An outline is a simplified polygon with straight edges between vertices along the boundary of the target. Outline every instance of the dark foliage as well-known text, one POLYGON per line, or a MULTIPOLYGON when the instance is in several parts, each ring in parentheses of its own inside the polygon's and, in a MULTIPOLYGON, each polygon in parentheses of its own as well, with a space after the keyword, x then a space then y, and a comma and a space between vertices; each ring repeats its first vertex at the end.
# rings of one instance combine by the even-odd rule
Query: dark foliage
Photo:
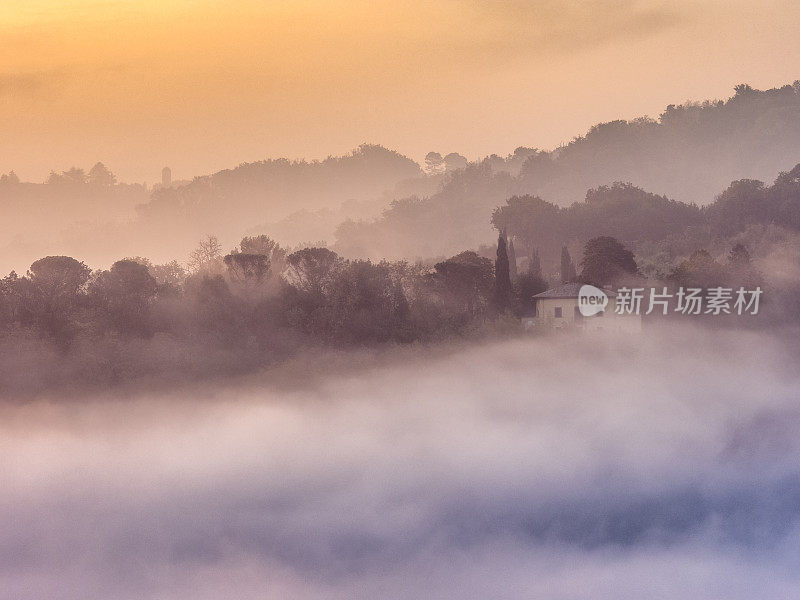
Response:
POLYGON ((435 288, 446 303, 456 307, 455 319, 463 321, 463 317, 472 318, 484 315, 490 303, 494 282, 494 274, 492 264, 490 260, 472 251, 466 251, 435 265, 435 272, 431 278, 434 283, 435 288))
MULTIPOLYGON (((632 244, 640 242, 662 240, 671 235, 679 235, 688 228, 704 225, 705 221, 703 213, 699 208, 670 200, 665 197, 648 193, 629 184, 616 183, 587 191, 585 202, 574 204, 567 208, 560 208, 539 198, 530 196, 516 196, 509 199, 492 213, 492 223, 499 229, 506 229, 517 241, 520 248, 525 248, 529 253, 540 249, 545 260, 552 264, 560 251, 563 259, 564 241, 576 241, 581 244, 594 237, 608 235, 632 244)), ((564 282, 574 278, 564 263, 559 271, 564 282)))
POLYGON ((495 264, 495 276, 493 302, 495 310, 499 313, 507 311, 511 305, 511 284, 508 249, 507 242, 506 233, 502 232, 498 238, 497 253, 495 264))
POLYGON ((615 284, 625 277, 637 274, 638 270, 633 253, 617 240, 608 236, 602 236, 592 239, 587 242, 584 248, 583 258, 581 262, 581 270, 580 280, 598 286, 609 286, 615 284))
POLYGON ((121 260, 113 264, 110 270, 101 272, 95 276, 88 289, 88 300, 96 312, 98 321, 106 321, 106 325, 120 333, 148 335, 152 327, 149 310, 158 290, 158 286, 155 279, 150 273, 147 267, 131 260, 121 260))
POLYGON ((777 223, 794 230, 800 230, 800 163, 787 173, 780 173, 772 186, 766 186, 762 181, 742 180, 733 182, 716 200, 707 210, 708 221, 714 233, 729 236, 744 231, 749 225, 777 223))
POLYGON ((268 238, 245 238, 237 250, 225 256, 220 273, 205 265, 190 276, 167 265, 156 266, 141 258, 119 260, 108 270, 92 273, 85 264, 64 255, 37 260, 23 278, 13 272, 0 281, 0 349, 19 347, 18 359, 33 376, 27 377, 22 371, 6 372, 14 361, 0 363, 0 389, 37 390, 57 385, 81 383, 109 384, 152 375, 192 378, 247 372, 286 358, 304 346, 321 344, 336 347, 435 340, 472 331, 487 317, 495 282, 491 261, 472 252, 465 252, 437 264, 434 269, 400 263, 345 260, 327 248, 307 248, 288 254, 268 238), (54 356, 62 367, 44 375, 43 361, 52 361, 54 356), (269 256, 281 258, 282 270, 275 273, 269 256))
POLYGON ((562 283, 568 283, 573 281, 576 276, 576 271, 574 263, 568 250, 567 246, 563 246, 561 252, 560 268, 559 271, 562 283))

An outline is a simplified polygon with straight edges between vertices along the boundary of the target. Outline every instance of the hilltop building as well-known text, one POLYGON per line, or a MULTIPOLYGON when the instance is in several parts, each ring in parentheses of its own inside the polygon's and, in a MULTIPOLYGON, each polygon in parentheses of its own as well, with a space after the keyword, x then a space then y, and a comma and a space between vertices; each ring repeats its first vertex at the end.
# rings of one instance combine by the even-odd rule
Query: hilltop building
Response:
POLYGON ((602 290, 608 298, 608 303, 605 309, 592 316, 584 316, 581 312, 579 304, 579 294, 583 283, 566 283, 541 293, 534 296, 536 310, 533 316, 523 317, 523 326, 527 329, 580 329, 586 331, 616 330, 633 332, 641 330, 641 314, 627 314, 621 315, 616 313, 616 293, 611 290, 602 290))

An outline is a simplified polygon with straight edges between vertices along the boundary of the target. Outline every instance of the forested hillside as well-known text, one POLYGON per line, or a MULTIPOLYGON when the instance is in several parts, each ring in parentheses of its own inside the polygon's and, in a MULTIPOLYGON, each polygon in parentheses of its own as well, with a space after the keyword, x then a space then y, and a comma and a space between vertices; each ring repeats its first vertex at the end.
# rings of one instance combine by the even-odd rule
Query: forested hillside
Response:
POLYGON ((139 209, 140 217, 145 221, 174 222, 184 228, 191 227, 197 235, 209 230, 224 236, 237 234, 267 220, 283 218, 296 211, 337 207, 345 201, 377 199, 404 180, 422 175, 421 169, 413 160, 380 146, 364 144, 346 156, 328 158, 322 161, 291 161, 286 159, 268 160, 245 164, 207 176, 195 178, 191 183, 178 187, 155 190, 150 202, 139 209))
MULTIPOLYGON (((88 173, 76 168, 54 174, 43 184, 20 182, 11 172, 0 179, 0 213, 10 234, 0 241, 4 269, 23 268, 38 256, 64 252, 106 265, 121 254, 145 253, 159 261, 182 256, 204 236, 212 233, 230 245, 245 234, 267 233, 286 246, 325 242, 343 256, 354 258, 423 259, 440 258, 493 242, 492 212, 510 198, 533 196, 560 208, 579 204, 567 213, 576 224, 575 239, 584 240, 598 222, 597 206, 606 206, 609 192, 627 197, 620 205, 618 218, 628 218, 626 204, 639 195, 653 211, 673 210, 658 227, 689 226, 699 211, 672 204, 707 206, 733 180, 771 181, 800 161, 800 81, 763 92, 741 84, 729 100, 669 105, 657 119, 645 118, 599 124, 566 145, 550 151, 521 147, 506 157, 494 155, 469 164, 455 151, 443 157, 434 151, 426 157, 426 169, 408 157, 378 145, 363 145, 349 154, 320 161, 273 159, 255 162, 148 191, 144 185, 118 184, 109 170, 99 164, 88 173), (634 187, 613 186, 621 181, 634 187)), ((631 233, 612 231, 631 242, 653 236, 649 229, 631 233)), ((543 243, 543 257, 559 251, 554 244, 543 243)), ((613 226, 634 228, 642 223, 628 220, 613 226)))
POLYGON ((327 229, 331 232, 343 214, 373 215, 392 199, 395 187, 400 195, 429 190, 432 177, 426 176, 413 160, 380 146, 364 144, 347 155, 316 161, 276 159, 242 164, 235 168, 165 186, 157 185, 149 190, 144 186, 118 183, 113 174, 100 163, 88 172, 78 168, 53 174, 43 183, 21 182, 12 171, 0 177, 0 265, 3 269, 22 268, 38 256, 66 252, 100 264, 109 264, 121 254, 144 253, 158 260, 182 256, 204 236, 211 233, 232 242, 254 228, 267 223, 278 223, 288 218, 301 224, 300 230, 292 233, 295 239, 286 241, 275 230, 270 232, 285 243, 295 243, 307 233, 312 236, 321 229, 315 219, 312 227, 304 226, 308 219, 296 218, 306 211, 330 211, 333 216, 327 229), (142 248, 142 239, 148 239, 147 248, 142 248))
MULTIPOLYGON (((492 210, 510 196, 534 195, 561 207, 584 201, 587 191, 623 181, 653 193, 689 204, 707 205, 732 181, 743 179, 771 181, 800 161, 800 82, 778 88, 760 92, 746 85, 736 86, 734 96, 725 101, 688 102, 681 105, 669 105, 657 119, 641 118, 630 121, 620 120, 596 125, 585 135, 554 151, 525 151, 527 157, 518 174, 495 156, 467 167, 466 171, 449 174, 438 192, 426 198, 411 197, 393 202, 379 219, 367 222, 348 222, 339 227, 337 247, 343 252, 363 256, 432 256, 449 254, 466 245, 475 247, 491 241, 493 234, 490 222, 492 210)), ((590 213, 592 209, 580 209, 576 212, 590 213)))

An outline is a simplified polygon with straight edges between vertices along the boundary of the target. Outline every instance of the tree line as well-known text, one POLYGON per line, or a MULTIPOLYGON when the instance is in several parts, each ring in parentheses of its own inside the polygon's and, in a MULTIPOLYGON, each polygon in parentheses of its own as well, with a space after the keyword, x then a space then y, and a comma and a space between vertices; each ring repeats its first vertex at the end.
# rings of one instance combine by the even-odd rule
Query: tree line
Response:
MULTIPOLYGON (((780 173, 772 185, 753 180, 736 180, 708 206, 702 207, 683 203, 644 191, 628 183, 618 183, 589 190, 584 201, 562 208, 533 195, 513 196, 492 212, 492 223, 498 230, 506 230, 526 256, 535 250, 546 264, 555 266, 563 255, 565 244, 575 248, 598 236, 610 236, 620 240, 633 250, 640 260, 643 274, 657 278, 665 278, 679 262, 698 250, 712 251, 718 256, 724 254, 737 244, 758 245, 776 228, 793 235, 800 231, 800 164, 788 172, 780 173)), ((565 273, 563 265, 558 273, 565 273)))
MULTIPOLYGON (((562 248, 561 273, 545 275, 535 251, 523 261, 505 230, 499 234, 495 261, 469 250, 431 265, 394 261, 347 260, 325 247, 309 247, 289 252, 266 235, 246 237, 227 255, 215 237, 205 238, 191 255, 187 270, 175 261, 157 266, 140 256, 118 260, 109 269, 92 271, 86 264, 69 256, 51 256, 36 260, 22 277, 13 272, 0 281, 0 330, 7 336, 30 334, 41 336, 66 349, 77 339, 107 335, 146 338, 159 334, 190 338, 198 336, 216 345, 235 345, 248 341, 267 346, 275 331, 291 331, 309 340, 337 345, 427 341, 463 334, 503 314, 520 315, 532 308, 533 296, 557 283, 577 280, 604 286, 640 274, 633 253, 612 236, 600 236, 587 241, 577 269, 566 247, 562 248)), ((721 283, 728 275, 707 253, 699 252, 680 264, 668 278, 682 282, 721 283)), ((743 246, 732 249, 731 265, 751 269, 749 254, 743 246)))
POLYGON ((432 265, 385 261, 349 260, 324 247, 309 247, 289 252, 266 235, 246 237, 226 255, 215 237, 206 238, 192 253, 186 269, 176 261, 158 266, 139 256, 116 261, 109 269, 93 270, 84 263, 70 256, 48 256, 34 262, 23 276, 12 272, 0 281, 0 331, 5 339, 30 336, 50 341, 64 351, 82 341, 110 336, 120 339, 146 339, 161 335, 204 341, 212 346, 266 348, 277 338, 291 333, 296 341, 340 345, 424 341, 469 333, 497 313, 493 300, 496 269, 490 260, 469 251, 432 265))

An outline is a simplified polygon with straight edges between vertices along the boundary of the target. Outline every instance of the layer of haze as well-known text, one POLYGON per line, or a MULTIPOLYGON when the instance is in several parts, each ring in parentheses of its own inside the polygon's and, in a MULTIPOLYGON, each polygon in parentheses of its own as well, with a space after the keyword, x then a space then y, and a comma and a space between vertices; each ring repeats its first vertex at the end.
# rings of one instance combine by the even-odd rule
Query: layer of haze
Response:
POLYGON ((0 519, 0 584, 5 598, 61 600, 89 598, 237 599, 583 599, 780 599, 797 598, 800 488, 798 374, 786 346, 764 334, 674 329, 618 340, 566 337, 510 341, 447 351, 397 351, 377 359, 353 353, 321 361, 301 359, 273 373, 203 389, 135 394, 125 399, 50 400, 0 408, 2 509, 0 519))
POLYGON ((623 0, 579 1, 470 0, 375 2, 216 0, 32 0, 0 4, 0 173, 13 169, 25 180, 41 181, 50 171, 102 161, 127 181, 155 181, 163 165, 171 165, 177 177, 185 178, 268 156, 322 157, 345 152, 365 141, 379 142, 420 160, 431 148, 452 148, 474 159, 492 152, 506 153, 519 145, 553 148, 599 121, 660 113, 666 100, 726 97, 733 83, 745 81, 762 89, 794 80, 800 55, 800 5, 783 0, 697 3, 623 0))

